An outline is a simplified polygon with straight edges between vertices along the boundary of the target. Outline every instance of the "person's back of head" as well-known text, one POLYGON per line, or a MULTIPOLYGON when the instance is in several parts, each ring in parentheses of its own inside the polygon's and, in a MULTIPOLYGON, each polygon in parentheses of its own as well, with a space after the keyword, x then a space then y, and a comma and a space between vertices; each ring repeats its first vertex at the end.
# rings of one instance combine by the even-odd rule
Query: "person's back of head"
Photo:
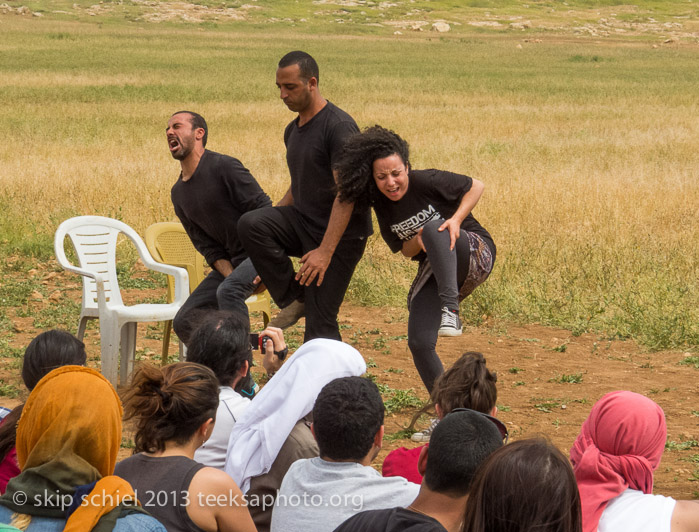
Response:
MULTIPOLYGON (((86 362, 86 355, 84 343, 68 332, 61 330, 50 330, 39 334, 28 344, 23 358, 21 375, 26 387, 32 391, 41 379, 54 369, 69 365, 84 366, 86 362)), ((24 405, 19 405, 8 414, 0 428, 0 460, 3 460, 15 445, 16 435, 16 426, 22 413, 24 405)))
POLYGON ((231 386, 238 377, 244 376, 247 369, 252 363, 252 354, 249 335, 249 321, 238 314, 224 311, 212 311, 209 315, 197 328, 190 339, 187 354, 187 360, 211 368, 222 386, 231 386))
POLYGON ((478 412, 471 410, 450 413, 434 428, 430 441, 424 475, 423 482, 431 491, 455 497, 461 497, 468 493, 475 473, 488 456, 503 445, 503 438, 499 430, 489 418, 478 412))
POLYGON ((497 397, 497 375, 487 369, 485 357, 480 352, 466 352, 448 369, 436 379, 430 399, 433 405, 438 406, 442 414, 446 414, 457 408, 469 408, 487 414, 493 413, 496 405, 497 397))
POLYGON ((136 370, 131 383, 123 397, 126 419, 134 418, 136 425, 135 446, 134 452, 163 452, 168 441, 182 446, 189 442, 201 426, 209 419, 215 419, 218 403, 218 381, 211 369, 199 364, 188 362, 181 362, 159 368, 149 364, 144 364, 136 370))
POLYGON ((372 449, 375 439, 383 424, 384 416, 384 405, 377 386, 368 379, 360 377, 346 377, 333 380, 322 389, 317 398, 313 410, 313 430, 320 452, 321 458, 340 461, 360 461, 366 457, 372 449))
POLYGON ((26 348, 22 368, 22 378, 27 388, 31 391, 41 379, 52 370, 65 365, 86 365, 86 355, 84 343, 68 332, 60 330, 48 330, 35 337, 26 348))
POLYGON ((581 431, 572 448, 570 453, 581 495, 586 530, 596 530, 600 518, 609 501, 619 495, 628 488, 648 494, 653 493, 653 473, 659 465, 667 437, 667 429, 664 413, 661 407, 649 398, 629 391, 615 391, 607 394, 597 401, 582 426, 581 431))
POLYGON ((580 499, 570 463, 556 447, 545 439, 538 438, 514 442, 494 452, 478 471, 472 485, 464 518, 464 530, 471 532, 522 532, 526 531, 549 532, 580 532, 582 528, 580 499))

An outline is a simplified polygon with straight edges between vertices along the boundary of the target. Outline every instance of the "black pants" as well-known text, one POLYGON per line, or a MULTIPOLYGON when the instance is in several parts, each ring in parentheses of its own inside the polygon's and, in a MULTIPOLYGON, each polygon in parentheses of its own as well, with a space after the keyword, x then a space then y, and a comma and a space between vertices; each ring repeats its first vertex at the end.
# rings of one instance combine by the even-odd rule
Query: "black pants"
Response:
POLYGON ((435 379, 445 371, 436 350, 442 307, 459 310, 458 289, 465 281, 469 272, 470 254, 469 240, 462 229, 462 236, 457 239, 454 250, 449 251, 450 239, 448 229, 441 232, 436 230, 445 220, 439 219, 427 223, 423 229, 422 237, 433 272, 424 285, 413 296, 410 306, 408 325, 408 343, 417 370, 427 389, 431 393, 435 379))
POLYGON ((245 301, 253 292, 255 288, 254 280, 257 274, 250 260, 246 259, 226 278, 216 270, 212 270, 190 295, 178 312, 173 320, 173 328, 180 340, 187 346, 193 332, 211 310, 223 310, 235 312, 248 319, 248 311, 245 301))
POLYGON ((366 238, 342 239, 334 252, 321 286, 314 281, 310 286, 304 287, 295 280, 295 270, 289 257, 302 257, 305 253, 318 247, 323 237, 308 231, 294 206, 278 207, 268 207, 248 212, 241 217, 238 224, 238 235, 268 291, 279 307, 284 308, 299 298, 305 300, 306 324, 304 342, 316 338, 325 338, 341 340, 337 319, 338 312, 355 268, 362 256, 366 245, 366 238))

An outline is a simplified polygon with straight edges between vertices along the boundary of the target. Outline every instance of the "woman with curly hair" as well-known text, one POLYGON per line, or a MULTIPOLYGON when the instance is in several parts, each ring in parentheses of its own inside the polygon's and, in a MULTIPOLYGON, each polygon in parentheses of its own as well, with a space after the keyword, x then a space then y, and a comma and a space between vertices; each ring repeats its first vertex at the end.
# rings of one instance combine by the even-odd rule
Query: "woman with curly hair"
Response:
POLYGON ((481 196, 484 187, 482 182, 467 176, 435 169, 415 170, 410 167, 408 143, 392 131, 379 126, 373 126, 350 138, 344 147, 343 154, 336 168, 340 201, 354 202, 357 208, 372 206, 376 213, 382 236, 393 252, 401 251, 403 255, 419 262, 419 267, 408 296, 409 319, 408 328, 408 342, 417 369, 428 391, 432 390, 434 381, 444 370, 436 351, 437 336, 458 336, 463 332, 459 313, 459 303, 487 278, 493 267, 496 249, 490 234, 481 226, 471 213, 481 196))

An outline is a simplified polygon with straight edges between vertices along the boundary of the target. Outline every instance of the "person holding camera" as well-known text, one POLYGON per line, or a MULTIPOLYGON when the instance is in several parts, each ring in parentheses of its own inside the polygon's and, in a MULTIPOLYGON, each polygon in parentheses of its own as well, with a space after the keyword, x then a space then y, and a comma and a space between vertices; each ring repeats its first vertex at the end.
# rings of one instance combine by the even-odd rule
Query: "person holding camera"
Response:
POLYGON ((219 382, 219 405, 217 410, 216 421, 210 438, 196 450, 194 460, 208 466, 223 470, 225 462, 229 437, 234 426, 252 402, 241 392, 240 388, 252 364, 252 350, 260 346, 264 351, 263 367, 271 374, 280 368, 288 350, 285 343, 281 329, 269 327, 259 334, 260 343, 257 334, 249 335, 249 323, 244 316, 224 311, 211 311, 191 337, 187 357, 188 362, 194 362, 205 366, 213 371, 219 382))
POLYGON ((286 349, 281 329, 268 328, 260 333, 266 352, 263 364, 269 373, 280 368, 250 403, 249 407, 233 429, 229 439, 225 470, 236 482, 246 496, 250 513, 259 532, 269 532, 273 506, 283 479, 292 464, 301 459, 317 457, 319 450, 310 428, 312 408, 320 391, 328 382, 339 377, 358 376, 366 372, 366 365, 360 353, 351 346, 335 340, 316 338, 305 343, 281 366, 279 353, 286 349))

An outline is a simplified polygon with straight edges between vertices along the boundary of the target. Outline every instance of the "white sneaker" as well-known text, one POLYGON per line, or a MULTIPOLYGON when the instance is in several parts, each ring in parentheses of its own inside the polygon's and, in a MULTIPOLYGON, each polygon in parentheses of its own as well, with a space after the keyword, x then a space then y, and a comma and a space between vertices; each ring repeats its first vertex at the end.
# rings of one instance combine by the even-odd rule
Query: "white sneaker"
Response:
POLYGON ((431 421, 430 426, 426 429, 420 432, 416 432, 411 436, 411 440, 416 442, 425 443, 429 443, 432 432, 440 420, 436 418, 432 418, 431 421))
POLYGON ((460 336, 462 333, 462 325, 457 312, 452 311, 443 306, 440 327, 438 331, 438 336, 460 336))

